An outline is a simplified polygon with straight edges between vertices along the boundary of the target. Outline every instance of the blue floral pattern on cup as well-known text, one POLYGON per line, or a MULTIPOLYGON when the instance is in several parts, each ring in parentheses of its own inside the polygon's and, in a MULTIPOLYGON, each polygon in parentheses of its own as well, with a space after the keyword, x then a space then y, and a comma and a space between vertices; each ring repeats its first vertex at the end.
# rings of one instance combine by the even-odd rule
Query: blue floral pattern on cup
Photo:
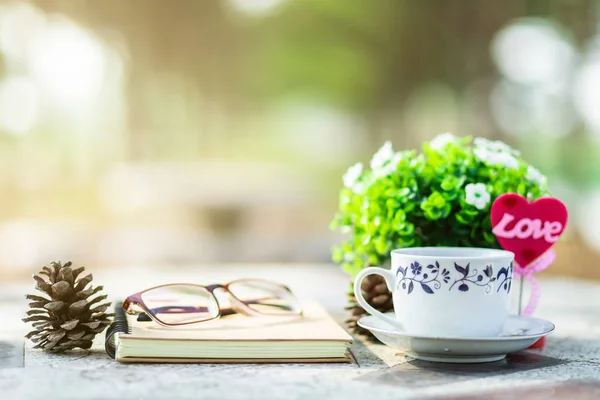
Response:
POLYGON ((501 276, 505 277, 504 278, 497 288, 497 293, 501 290, 508 292, 506 293, 510 293, 511 288, 512 284, 513 268, 513 263, 512 261, 508 267, 509 268, 501 268, 498 273, 496 278, 499 282, 501 276))
POLYGON ((447 283, 450 279, 450 273, 446 268, 441 269, 439 264, 437 261, 433 264, 428 265, 424 270, 423 267, 419 262, 415 261, 405 268, 399 266, 395 276, 402 274, 402 278, 398 280, 398 287, 402 287, 409 294, 413 291, 416 285, 420 286, 424 293, 433 294, 434 290, 438 290, 442 287, 442 283, 447 283))
POLYGON ((476 269, 470 269, 470 263, 463 267, 455 263, 454 262, 454 267, 462 276, 456 279, 449 289, 450 290, 458 284, 458 290, 464 292, 469 291, 469 284, 484 287, 486 293, 490 293, 492 289, 491 283, 495 281, 497 277, 493 277, 493 268, 491 265, 487 265, 481 272, 476 269))
POLYGON ((504 291, 510 293, 512 282, 513 263, 511 262, 509 266, 501 268, 495 276, 493 266, 488 264, 482 271, 471 267, 470 263, 463 266, 454 263, 454 273, 445 268, 441 268, 438 261, 425 267, 415 260, 408 267, 398 266, 395 276, 399 277, 397 288, 404 290, 409 294, 413 292, 416 287, 420 287, 426 294, 434 294, 434 290, 440 290, 444 284, 448 284, 453 281, 448 290, 457 290, 461 292, 467 292, 472 287, 483 287, 486 293, 491 293, 495 284, 497 285, 496 292, 504 291))

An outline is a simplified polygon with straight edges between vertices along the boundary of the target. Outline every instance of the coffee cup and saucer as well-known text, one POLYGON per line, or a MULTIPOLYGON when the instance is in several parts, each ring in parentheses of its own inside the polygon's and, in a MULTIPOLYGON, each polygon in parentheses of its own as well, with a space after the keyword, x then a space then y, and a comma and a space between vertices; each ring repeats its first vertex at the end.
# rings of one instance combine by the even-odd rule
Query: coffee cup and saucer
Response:
POLYGON ((414 358, 429 361, 455 363, 474 363, 500 361, 508 354, 525 349, 554 330, 554 325, 550 321, 523 315, 510 315, 510 309, 514 254, 508 251, 482 248, 442 247, 403 248, 391 252, 391 270, 376 267, 366 268, 355 277, 354 290, 357 301, 370 315, 359 319, 358 325, 368 330, 383 343, 397 349, 414 358), (362 279, 371 274, 382 275, 393 297, 394 312, 381 313, 366 302, 361 291, 362 279))

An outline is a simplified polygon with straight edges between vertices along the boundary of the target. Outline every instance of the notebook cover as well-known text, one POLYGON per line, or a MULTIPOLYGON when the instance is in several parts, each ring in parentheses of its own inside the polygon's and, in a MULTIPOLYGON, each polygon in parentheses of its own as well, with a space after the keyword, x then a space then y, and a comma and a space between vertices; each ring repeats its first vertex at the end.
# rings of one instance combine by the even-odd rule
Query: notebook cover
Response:
MULTIPOLYGON (((115 320, 107 332, 105 346, 107 353, 114 358, 118 341, 125 341, 129 339, 159 341, 167 340, 190 341, 255 341, 259 342, 278 341, 331 341, 352 343, 353 339, 345 330, 340 327, 318 303, 311 302, 303 304, 304 313, 303 317, 249 317, 237 314, 225 317, 218 320, 180 327, 176 329, 162 327, 153 322, 140 322, 128 319, 122 308, 121 304, 117 304, 115 311, 115 320), (119 340, 115 341, 115 335, 119 331, 119 340)), ((223 362, 231 363, 240 362, 264 362, 268 363, 289 362, 350 362, 351 358, 347 356, 343 358, 279 359, 272 358, 268 359, 245 358, 235 359, 228 358, 218 359, 191 359, 144 357, 120 357, 118 361, 127 362, 204 362, 208 363, 223 362)))
POLYGON ((283 358, 279 359, 266 359, 262 358, 254 359, 249 358, 233 359, 218 359, 196 358, 163 358, 141 357, 129 357, 116 359, 118 361, 124 363, 207 363, 212 364, 235 363, 267 363, 271 364, 284 363, 348 363, 352 361, 352 359, 348 354, 346 357, 334 358, 297 358, 287 359, 283 358))

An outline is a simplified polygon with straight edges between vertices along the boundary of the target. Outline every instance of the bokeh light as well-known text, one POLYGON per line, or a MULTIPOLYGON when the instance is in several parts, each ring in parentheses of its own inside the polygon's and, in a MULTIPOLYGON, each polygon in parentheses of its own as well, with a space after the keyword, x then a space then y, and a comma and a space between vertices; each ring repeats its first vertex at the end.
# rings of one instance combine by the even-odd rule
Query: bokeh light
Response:
POLYGON ((0 6, 0 49, 10 64, 17 63, 21 63, 26 60, 29 47, 31 42, 36 36, 40 35, 45 27, 46 19, 43 13, 26 2, 18 2, 14 1, 0 6))
POLYGON ((571 103, 570 93, 559 86, 546 85, 535 89, 503 79, 494 85, 490 98, 490 104, 493 116, 501 129, 509 135, 520 136, 536 133, 546 136, 555 137, 563 137, 571 133, 578 123, 578 119, 571 103))
POLYGON ((579 70, 576 77, 573 96, 575 104, 577 108, 591 132, 600 135, 600 114, 599 110, 600 100, 600 59, 593 60, 583 65, 579 70))
POLYGON ((576 54, 572 45, 564 34, 551 23, 546 20, 538 18, 528 18, 515 20, 499 31, 492 44, 492 55, 501 72, 512 81, 524 84, 549 83, 563 78, 569 73, 576 58, 576 54))
POLYGON ((55 18, 49 20, 45 30, 35 37, 32 43, 29 54, 29 63, 33 75, 55 100, 66 102, 71 104, 92 99, 98 93, 102 86, 105 70, 105 53, 100 43, 90 33, 65 18, 55 18))
POLYGON ((10 134, 22 134, 30 131, 37 119, 39 108, 39 92, 37 86, 29 78, 16 76, 0 82, 0 127, 10 134))
POLYGON ((524 137, 532 134, 540 136, 559 138, 568 136, 579 124, 579 119, 572 102, 571 89, 572 76, 580 58, 571 38, 557 24, 541 18, 521 18, 511 22, 501 29, 494 38, 491 44, 492 57, 501 75, 491 91, 490 102, 492 114, 500 128, 509 135, 524 137))
POLYGON ((582 230, 582 235, 587 245, 600 252, 600 229, 597 228, 600 226, 600 190, 595 190, 582 197, 578 205, 579 212, 576 214, 578 226, 580 226, 582 230))
POLYGON ((275 9, 285 0, 227 0, 230 5, 237 10, 248 15, 261 16, 271 13, 275 9))
POLYGON ((365 145, 363 123, 356 117, 344 111, 318 101, 314 102, 307 100, 286 101, 277 112, 277 126, 286 132, 285 145, 307 156, 316 162, 330 164, 335 163, 340 159, 345 159, 349 162, 361 154, 361 150, 365 145), (319 142, 320 146, 314 146, 314 142, 319 142))

